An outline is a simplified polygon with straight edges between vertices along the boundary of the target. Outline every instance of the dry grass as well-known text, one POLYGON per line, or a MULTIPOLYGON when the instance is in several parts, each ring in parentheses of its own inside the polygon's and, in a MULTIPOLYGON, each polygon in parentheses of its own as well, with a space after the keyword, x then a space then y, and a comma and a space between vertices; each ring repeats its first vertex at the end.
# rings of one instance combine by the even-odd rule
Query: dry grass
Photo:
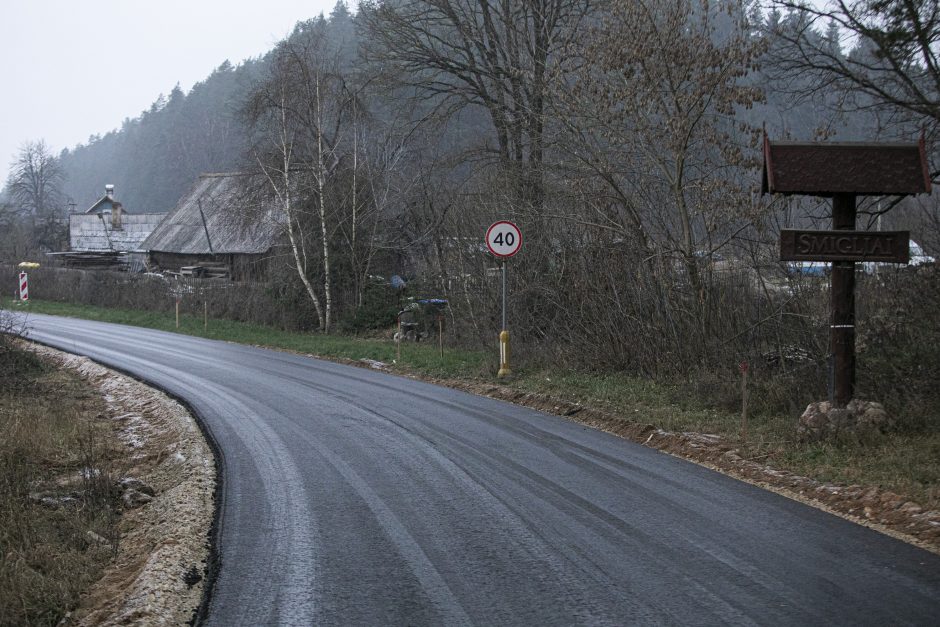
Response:
MULTIPOLYGON (((749 416, 747 454, 772 466, 820 481, 844 485, 858 484, 883 488, 914 500, 927 509, 940 509, 940 434, 935 429, 892 433, 870 438, 844 438, 833 442, 799 443, 795 432, 797 418, 786 414, 763 411, 749 416)), ((652 424, 667 431, 713 433, 737 442, 741 432, 740 413, 721 407, 706 407, 679 385, 670 386, 619 374, 583 374, 553 370, 545 370, 518 377, 511 385, 529 391, 601 409, 629 421, 652 424)), ((751 394, 766 393, 764 389, 752 390, 751 394)))
POLYGON ((105 409, 103 400, 76 375, 48 367, 29 354, 12 349, 8 338, 0 337, 0 358, 6 377, 0 387, 0 578, 0 625, 55 625, 77 601, 80 593, 96 580, 113 554, 117 541, 117 494, 114 487, 114 444, 110 429, 98 418, 105 409))
POLYGON ((927 509, 940 509, 940 434, 934 433, 891 434, 869 441, 827 442, 800 445, 795 444, 780 451, 774 461, 776 466, 825 481, 845 485, 859 484, 879 486, 912 499, 927 509))

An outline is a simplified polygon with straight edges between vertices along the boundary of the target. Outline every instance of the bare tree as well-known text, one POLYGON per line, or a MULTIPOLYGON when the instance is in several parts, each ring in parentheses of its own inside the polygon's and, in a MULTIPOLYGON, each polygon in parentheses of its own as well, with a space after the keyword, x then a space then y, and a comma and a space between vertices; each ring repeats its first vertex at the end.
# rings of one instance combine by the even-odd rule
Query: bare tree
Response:
POLYGON ((561 61, 561 53, 575 37, 591 5, 590 0, 404 0, 364 2, 360 3, 360 13, 374 43, 370 50, 373 58, 398 70, 400 83, 438 99, 437 103, 444 111, 455 111, 469 105, 482 106, 488 114, 497 140, 494 150, 501 164, 516 180, 518 198, 536 207, 541 204, 543 192, 543 163, 545 155, 545 118, 549 84, 561 61))
POLYGON ((735 118, 736 111, 750 106, 761 94, 743 81, 758 55, 760 42, 751 38, 743 4, 685 0, 615 0, 608 3, 602 19, 584 35, 585 44, 574 57, 593 61, 581 64, 559 88, 561 92, 558 118, 567 122, 572 139, 564 144, 575 172, 587 173, 602 188, 590 187, 587 202, 590 212, 574 218, 586 225, 614 232, 646 249, 649 254, 680 258, 695 291, 702 292, 698 256, 716 251, 734 234, 749 203, 748 194, 740 188, 741 168, 747 165, 744 149, 750 136, 735 118))
POLYGON ((285 216, 284 223, 297 273, 314 305, 321 330, 327 333, 331 327, 333 302, 330 241, 325 191, 328 180, 339 166, 336 142, 342 115, 335 115, 328 121, 325 107, 337 104, 329 90, 338 79, 321 63, 325 45, 322 36, 314 32, 310 37, 296 37, 281 44, 276 51, 268 78, 253 91, 246 110, 255 138, 252 150, 254 163, 264 175, 285 216), (311 229, 317 229, 319 251, 316 255, 321 285, 315 288, 311 280, 309 242, 311 229))
POLYGON ((25 143, 21 148, 17 157, 12 163, 6 186, 6 190, 14 204, 22 211, 37 215, 41 215, 59 208, 61 197, 60 187, 64 179, 64 174, 57 159, 43 140, 25 143))
POLYGON ((815 89, 863 93, 870 99, 860 106, 880 105, 906 113, 921 121, 936 125, 940 118, 940 0, 829 0, 824 3, 812 3, 801 0, 774 0, 773 6, 791 11, 793 19, 785 27, 776 29, 772 34, 780 43, 773 58, 775 67, 782 75, 811 78, 815 89), (834 36, 848 41, 855 48, 848 55, 840 45, 833 45, 834 36))
POLYGON ((60 187, 64 181, 64 174, 57 157, 53 155, 50 149, 43 139, 35 142, 28 142, 22 146, 16 159, 12 162, 5 190, 10 200, 12 213, 24 219, 31 224, 35 242, 41 249, 53 250, 59 246, 63 240, 64 220, 63 198, 60 187))

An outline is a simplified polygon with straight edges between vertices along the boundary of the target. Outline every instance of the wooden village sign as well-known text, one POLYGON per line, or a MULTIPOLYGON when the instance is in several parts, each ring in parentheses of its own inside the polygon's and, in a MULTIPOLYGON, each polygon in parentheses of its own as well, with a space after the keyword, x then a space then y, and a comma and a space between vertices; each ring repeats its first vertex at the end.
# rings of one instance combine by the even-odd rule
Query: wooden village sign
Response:
POLYGON ((854 395, 855 371, 855 263, 867 261, 905 263, 909 262, 909 233, 905 231, 885 232, 856 231, 856 196, 904 196, 931 192, 923 137, 918 144, 856 143, 819 143, 771 142, 765 135, 762 193, 832 197, 832 231, 781 230, 781 261, 832 261, 830 345, 833 373, 832 402, 834 407, 845 407, 854 395))

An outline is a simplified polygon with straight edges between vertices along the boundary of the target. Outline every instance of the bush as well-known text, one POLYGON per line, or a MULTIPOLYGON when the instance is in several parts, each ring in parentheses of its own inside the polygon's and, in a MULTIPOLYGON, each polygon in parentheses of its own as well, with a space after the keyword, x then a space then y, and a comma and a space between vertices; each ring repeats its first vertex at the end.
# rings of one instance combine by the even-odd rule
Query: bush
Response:
POLYGON ((375 282, 368 285, 363 291, 363 298, 361 306, 356 309, 352 316, 343 321, 339 328, 346 332, 357 333, 390 328, 394 325, 399 309, 399 295, 397 291, 386 283, 375 282))
POLYGON ((940 378, 940 314, 940 268, 932 265, 881 272, 878 277, 867 277, 860 287, 859 307, 861 311, 858 341, 858 390, 864 398, 882 402, 888 411, 898 417, 901 429, 940 431, 940 387, 936 383, 940 378))
POLYGON ((16 346, 16 340, 22 333, 22 327, 9 312, 0 307, 0 394, 24 389, 36 377, 43 372, 43 367, 40 361, 31 353, 22 350, 16 346))

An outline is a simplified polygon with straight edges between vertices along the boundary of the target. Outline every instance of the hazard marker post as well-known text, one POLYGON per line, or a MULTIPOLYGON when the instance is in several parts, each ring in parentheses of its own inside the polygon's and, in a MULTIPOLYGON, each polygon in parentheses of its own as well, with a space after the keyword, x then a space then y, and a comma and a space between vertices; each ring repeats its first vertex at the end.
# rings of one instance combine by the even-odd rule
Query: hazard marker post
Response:
POLYGON ((25 272, 19 272, 19 297, 21 301, 29 301, 28 286, 28 274, 25 272))

